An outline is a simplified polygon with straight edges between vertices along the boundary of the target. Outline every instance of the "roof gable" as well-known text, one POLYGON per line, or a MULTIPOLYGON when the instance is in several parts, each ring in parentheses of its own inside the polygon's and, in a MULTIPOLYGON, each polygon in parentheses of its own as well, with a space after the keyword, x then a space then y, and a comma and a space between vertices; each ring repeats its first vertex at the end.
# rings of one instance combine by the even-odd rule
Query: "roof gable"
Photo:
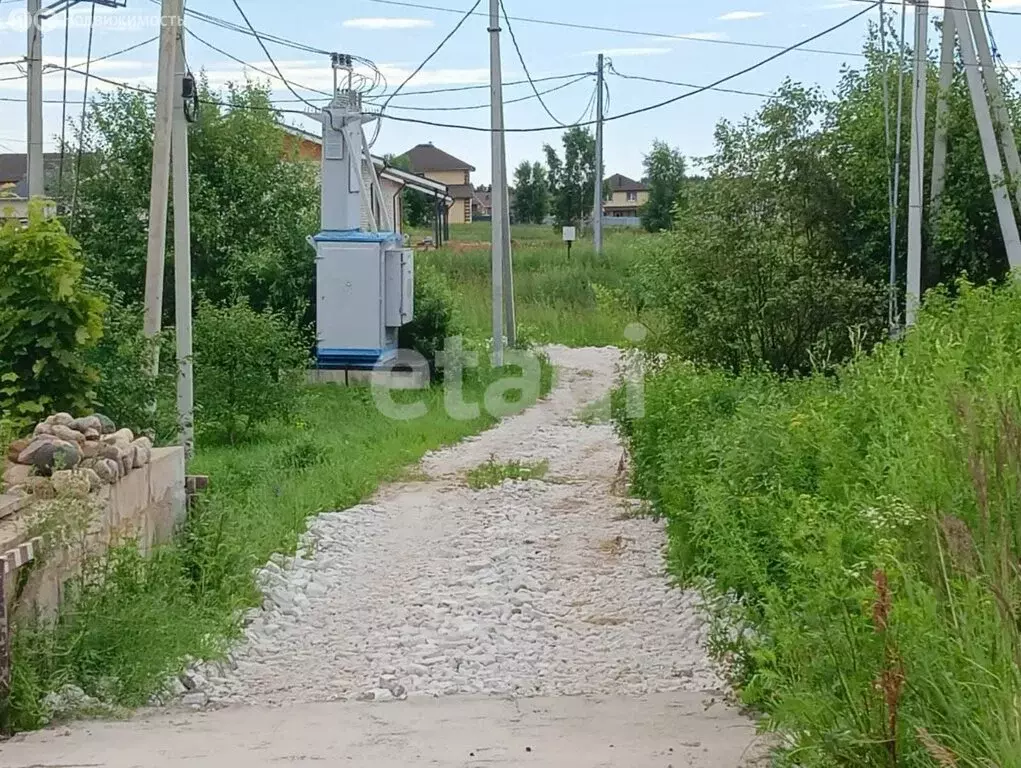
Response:
POLYGON ((615 174, 606 180, 606 183, 609 187, 611 191, 622 191, 627 192, 636 191, 647 191, 649 187, 645 184, 634 180, 621 174, 615 174))
POLYGON ((475 171, 474 167, 467 163, 430 144, 419 144, 405 153, 412 171, 416 173, 421 173, 464 170, 475 171))

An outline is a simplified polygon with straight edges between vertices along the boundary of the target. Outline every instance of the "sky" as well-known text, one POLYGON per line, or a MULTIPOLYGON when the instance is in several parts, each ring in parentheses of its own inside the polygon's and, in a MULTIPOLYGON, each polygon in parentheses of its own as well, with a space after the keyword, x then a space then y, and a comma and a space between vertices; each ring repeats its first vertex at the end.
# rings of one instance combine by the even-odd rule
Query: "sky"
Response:
MULTIPOLYGON (((774 46, 788 46, 824 30, 868 7, 859 0, 554 0, 504 0, 524 62, 534 79, 578 73, 579 80, 543 97, 554 119, 569 124, 588 114, 595 88, 592 74, 601 51, 623 75, 704 85, 775 54, 774 46), (558 27, 535 20, 605 27, 603 31, 558 27)), ((807 46, 816 50, 792 52, 723 86, 749 93, 705 92, 652 111, 614 121, 613 116, 676 97, 688 88, 606 75, 609 92, 604 150, 606 173, 640 178, 643 158, 656 138, 695 158, 712 152, 714 127, 720 119, 736 120, 754 111, 785 78, 833 89, 844 67, 858 65, 868 23, 879 18, 874 11, 807 46)), ((473 0, 410 0, 406 3, 376 0, 293 0, 289 3, 266 0, 238 0, 255 28, 322 50, 350 53, 374 61, 392 89, 402 82, 451 31, 473 0)), ((452 86, 485 85, 489 80, 487 0, 390 104, 390 115, 458 126, 489 127, 488 88, 430 95, 417 92, 452 86), (484 108, 448 111, 460 106, 484 108)), ((25 82, 17 64, 25 54, 24 0, 0 0, 0 152, 25 151, 25 82)), ((473 183, 488 183, 491 177, 489 133, 384 119, 373 152, 400 154, 416 144, 430 142, 476 167, 473 183)), ((125 8, 97 8, 93 37, 93 59, 157 36, 158 6, 155 0, 128 0, 125 8)), ((94 75, 151 89, 156 84, 156 41, 92 65, 94 75)), ((267 43, 272 58, 289 81, 316 89, 329 89, 332 79, 329 57, 267 43)), ((261 69, 273 70, 255 38, 189 17, 186 25, 204 40, 261 69)), ((204 71, 213 86, 245 80, 246 68, 189 37, 186 57, 193 72, 204 71)), ((522 160, 542 160, 544 143, 559 147, 562 128, 544 132, 507 134, 507 159, 510 172, 522 160)), ((63 74, 53 69, 44 78, 44 112, 47 150, 53 148, 61 127, 63 74)), ((1021 61, 1021 14, 990 17, 1002 56, 1009 62, 1021 61)), ((510 129, 558 125, 534 98, 505 105, 505 122, 510 129)), ((86 56, 90 6, 84 2, 72 9, 68 44, 70 66, 82 66, 86 56)), ((44 25, 44 63, 58 65, 63 63, 65 24, 61 16, 44 25)), ((188 8, 244 25, 232 0, 190 0, 188 8)), ((524 80, 525 73, 505 26, 501 39, 504 81, 524 80)), ((271 83, 274 100, 288 110, 307 110, 282 83, 248 69, 248 77, 271 83)), ((68 76, 68 120, 79 121, 84 79, 68 76)), ((284 121, 318 132, 316 119, 288 113, 284 121)), ((531 94, 528 84, 505 86, 505 102, 531 94)), ((992 0, 993 9, 1021 11, 1021 0, 992 0)), ((538 83, 540 91, 570 82, 566 79, 538 83)), ((114 87, 90 80, 90 93, 114 87)), ((299 95, 314 101, 321 95, 298 87, 299 95)), ((929 46, 938 44, 933 30, 929 46)))

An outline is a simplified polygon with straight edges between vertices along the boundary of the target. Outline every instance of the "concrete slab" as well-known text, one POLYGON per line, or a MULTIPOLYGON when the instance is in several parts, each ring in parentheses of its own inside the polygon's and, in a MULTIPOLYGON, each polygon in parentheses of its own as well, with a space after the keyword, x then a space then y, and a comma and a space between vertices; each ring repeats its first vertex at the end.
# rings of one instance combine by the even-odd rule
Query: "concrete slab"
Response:
POLYGON ((428 371, 417 370, 413 371, 384 371, 345 369, 328 370, 324 369, 307 371, 307 382, 313 384, 338 384, 344 386, 379 386, 395 390, 419 390, 428 388, 430 381, 428 371))
POLYGON ((82 724, 23 736, 0 746, 0 763, 7 768, 26 768, 59 765, 99 768, 177 768, 256 768, 310 761, 323 766, 362 766, 380 768, 491 766, 534 766, 538 768, 683 768, 732 768, 761 764, 760 742, 750 721, 719 702, 710 694, 678 693, 630 699, 569 697, 527 699, 465 698, 417 699, 387 704, 342 703, 306 705, 283 708, 236 708, 207 713, 179 713, 124 722, 82 724))

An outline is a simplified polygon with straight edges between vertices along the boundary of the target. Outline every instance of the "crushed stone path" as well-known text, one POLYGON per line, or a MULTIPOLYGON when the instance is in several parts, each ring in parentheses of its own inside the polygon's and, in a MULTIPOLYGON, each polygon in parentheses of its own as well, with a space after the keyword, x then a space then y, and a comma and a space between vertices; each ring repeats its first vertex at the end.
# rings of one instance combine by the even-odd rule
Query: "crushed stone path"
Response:
MULTIPOLYGON (((292 736, 310 753, 323 747, 323 736, 298 735, 322 718, 366 731, 345 748, 342 764, 405 765, 517 765, 738 766, 755 740, 754 724, 719 702, 725 689, 705 651, 706 631, 695 593, 670 587, 663 569, 663 522, 633 515, 633 505, 618 492, 622 449, 609 423, 582 424, 579 410, 605 397, 614 383, 620 354, 614 349, 550 348, 558 384, 548 399, 482 434, 424 457, 418 479, 386 487, 370 503, 315 518, 305 538, 306 558, 277 558, 259 574, 267 598, 230 665, 208 665, 196 678, 197 692, 214 709, 144 726, 152 746, 171 733, 194 742, 215 722, 224 749, 267 716, 286 744, 292 736), (543 480, 510 481, 477 492, 466 487, 465 473, 490 459, 549 463, 543 480), (531 739, 569 750, 517 754, 510 744, 531 739), (390 751, 377 749, 374 730, 393 740, 390 751), (423 736, 433 728, 446 728, 453 741, 423 736)), ((318 758, 305 755, 268 757, 280 748, 269 731, 258 748, 245 752, 246 765, 318 758)), ((6 748, 15 766, 29 740, 6 748)), ((29 749, 24 759, 47 764, 29 749)), ((61 745, 53 737, 35 747, 61 745)), ((112 760, 89 765, 122 765, 112 760)))

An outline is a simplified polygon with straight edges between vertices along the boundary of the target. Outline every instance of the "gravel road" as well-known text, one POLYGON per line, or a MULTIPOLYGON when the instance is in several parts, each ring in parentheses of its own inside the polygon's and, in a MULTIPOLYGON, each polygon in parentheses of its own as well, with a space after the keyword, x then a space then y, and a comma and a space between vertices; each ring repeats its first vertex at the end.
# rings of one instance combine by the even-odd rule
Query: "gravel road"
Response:
MULTIPOLYGON (((337 723, 361 719, 360 711, 406 711, 406 715, 369 716, 365 745, 374 727, 387 732, 386 720, 419 716, 449 723, 455 711, 492 712, 492 718, 474 717, 470 731, 507 744, 502 717, 520 725, 522 701, 547 702, 546 711, 570 708, 575 719, 564 717, 560 745, 593 746, 588 731, 600 713, 621 732, 612 737, 618 745, 646 743, 642 750, 612 747, 606 758, 573 762, 562 752, 540 765, 734 765, 755 736, 750 722, 718 703, 705 712, 692 702, 718 700, 724 688, 704 650, 706 628, 699 614, 697 594, 669 587, 661 559, 665 536, 662 523, 630 514, 634 507, 617 492, 622 450, 610 424, 579 422, 579 410, 603 398, 612 386, 619 358, 616 350, 552 348, 549 353, 558 368, 556 388, 546 401, 474 438, 426 456, 415 480, 385 487, 369 504, 315 518, 306 537, 307 559, 278 559, 259 574, 268 598, 235 654, 237 665, 206 667, 190 700, 208 701, 207 710, 187 717, 215 719, 225 745, 277 705, 280 734, 310 722, 310 707, 335 706, 337 723), (467 488, 464 473, 495 456, 495 460, 547 461, 549 470, 542 480, 512 481, 479 492, 467 488), (654 735, 637 739, 629 717, 649 728, 662 721, 666 740, 701 746, 683 759, 653 758, 654 735)), ((179 723, 149 728, 151 746, 172 729, 196 739, 195 727, 179 723)), ((42 763, 44 743, 29 739, 11 749, 25 749, 25 764, 42 763)), ((416 760, 409 751, 403 765, 470 765, 475 761, 416 760)), ((355 764, 377 753, 353 750, 355 764)), ((522 755, 506 764, 524 764, 522 755)))

